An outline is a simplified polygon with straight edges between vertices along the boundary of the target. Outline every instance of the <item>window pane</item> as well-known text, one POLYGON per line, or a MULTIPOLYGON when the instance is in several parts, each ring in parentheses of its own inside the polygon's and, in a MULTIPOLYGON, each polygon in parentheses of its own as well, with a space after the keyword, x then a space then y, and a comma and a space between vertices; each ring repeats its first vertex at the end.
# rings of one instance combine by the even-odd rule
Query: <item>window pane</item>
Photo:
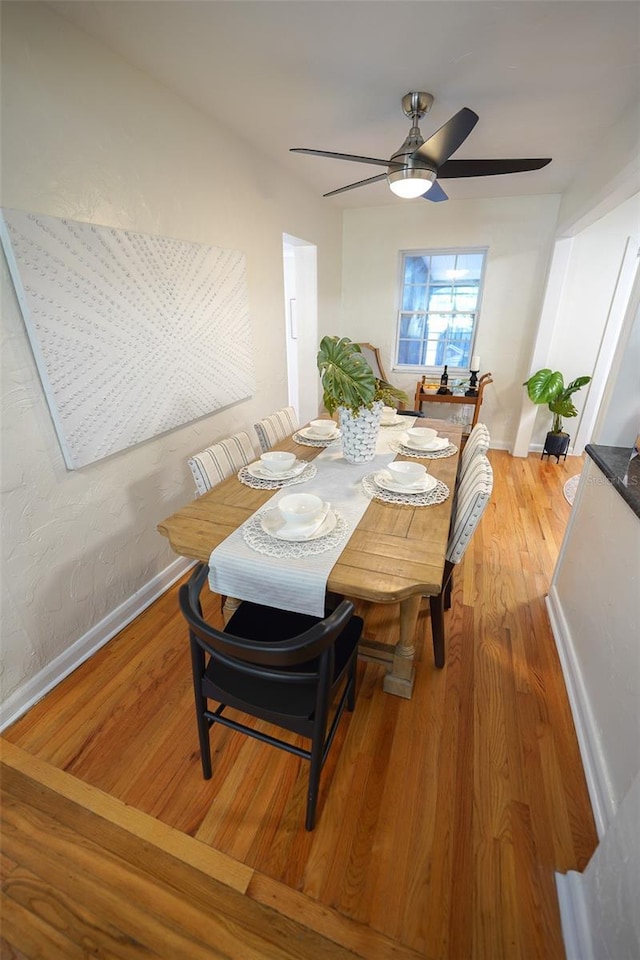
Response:
POLYGON ((429 258, 420 256, 405 256, 404 284, 424 284, 428 283, 429 273, 428 267, 429 263, 429 258))
POLYGON ((426 293, 427 289, 425 286, 405 285, 403 299, 402 310, 426 310, 426 293))
POLYGON ((453 336, 449 338, 445 351, 445 358, 444 362, 452 366, 457 367, 469 368, 470 356, 470 337, 464 336, 453 336))
POLYGON ((441 281, 450 281, 454 275, 456 268, 456 254, 449 254, 447 255, 435 255, 431 257, 431 270, 432 280, 441 281))
POLYGON ((451 312, 454 308, 453 293, 451 285, 446 285, 448 286, 431 288, 428 309, 431 311, 451 312))
POLYGON ((467 254, 458 254, 456 268, 461 271, 460 277, 466 280, 480 280, 484 255, 480 253, 471 253, 467 254))
POLYGON ((454 296, 455 304, 455 310, 464 311, 472 311, 476 309, 478 298, 478 287, 466 285, 464 286, 460 285, 455 287, 455 292, 454 296))
POLYGON ((421 339, 426 336, 427 324, 427 318, 423 315, 403 315, 401 316, 400 329, 400 338, 414 338, 421 339))
POLYGON ((422 341, 412 340, 400 340, 398 350, 399 363, 410 365, 420 365, 424 362, 422 356, 422 350, 423 348, 422 341))
POLYGON ((470 340, 473 331, 474 321, 474 316, 471 314, 464 314, 458 313, 452 317, 451 327, 454 332, 459 333, 467 333, 470 340))

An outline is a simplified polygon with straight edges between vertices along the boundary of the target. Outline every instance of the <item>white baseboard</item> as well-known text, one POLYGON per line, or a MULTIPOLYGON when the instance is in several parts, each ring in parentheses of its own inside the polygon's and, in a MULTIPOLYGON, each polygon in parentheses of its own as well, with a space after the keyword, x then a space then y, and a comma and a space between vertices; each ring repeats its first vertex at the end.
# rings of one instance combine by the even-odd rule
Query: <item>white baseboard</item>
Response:
POLYGON ((594 960, 588 914, 583 894, 582 875, 574 871, 570 871, 566 874, 555 873, 556 885, 561 918, 562 932, 567 960, 594 960))
POLYGON ((556 588, 553 584, 545 601, 562 668, 575 726, 598 835, 601 840, 606 830, 615 818, 616 810, 604 756, 591 709, 566 618, 563 613, 556 588))
POLYGON ((194 561, 180 557, 173 562, 127 600, 103 619, 9 696, 0 706, 0 733, 11 724, 82 663, 111 639, 141 613, 194 565, 194 561))

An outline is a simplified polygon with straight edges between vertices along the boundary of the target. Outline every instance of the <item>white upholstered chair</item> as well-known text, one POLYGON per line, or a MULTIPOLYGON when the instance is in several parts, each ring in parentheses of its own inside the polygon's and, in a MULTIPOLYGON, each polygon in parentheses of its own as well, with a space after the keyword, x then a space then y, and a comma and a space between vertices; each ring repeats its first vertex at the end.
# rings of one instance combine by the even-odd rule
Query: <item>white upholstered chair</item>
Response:
POLYGON ((493 472, 488 459, 485 454, 476 454, 471 461, 464 476, 458 486, 454 517, 448 543, 441 593, 429 597, 435 666, 442 669, 445 661, 445 643, 444 610, 450 608, 451 581, 454 568, 462 559, 471 539, 486 508, 493 489, 493 472))
MULTIPOLYGON (((255 451, 249 435, 244 431, 222 440, 187 459, 196 485, 196 495, 201 496, 213 487, 251 462, 255 459, 255 451)), ((233 597, 221 596, 221 608, 225 624, 240 605, 241 601, 233 597)))
POLYGON ((489 431, 485 424, 478 422, 472 429, 467 439, 460 458, 459 483, 466 473, 469 466, 476 455, 486 455, 490 445, 490 436, 489 431))
POLYGON ((299 425, 296 412, 292 406, 288 406, 254 424, 254 428, 256 432, 262 452, 267 452, 277 443, 290 435, 298 429, 299 425))
POLYGON ((191 470, 196 486, 196 493, 201 496, 217 484, 253 461, 256 456, 252 441, 245 431, 222 440, 188 459, 188 464, 191 470))

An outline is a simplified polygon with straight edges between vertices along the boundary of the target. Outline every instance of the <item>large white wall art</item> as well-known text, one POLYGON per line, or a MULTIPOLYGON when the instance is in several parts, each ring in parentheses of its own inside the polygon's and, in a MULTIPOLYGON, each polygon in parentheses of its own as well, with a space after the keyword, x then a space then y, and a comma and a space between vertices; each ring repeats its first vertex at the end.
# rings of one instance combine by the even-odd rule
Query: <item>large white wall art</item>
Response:
POLYGON ((244 255, 239 252, 69 220, 4 209, 0 229, 3 244, 32 347, 67 466, 74 470, 252 395, 254 375, 244 255))

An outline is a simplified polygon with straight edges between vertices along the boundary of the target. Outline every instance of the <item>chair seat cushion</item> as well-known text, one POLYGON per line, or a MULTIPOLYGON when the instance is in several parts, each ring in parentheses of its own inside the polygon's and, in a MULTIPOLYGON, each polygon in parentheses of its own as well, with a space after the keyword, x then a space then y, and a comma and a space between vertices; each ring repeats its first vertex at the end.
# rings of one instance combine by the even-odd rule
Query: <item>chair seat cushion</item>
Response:
MULTIPOLYGON (((264 672, 257 678, 241 674, 222 663, 210 660, 206 672, 206 695, 242 710, 242 702, 250 703, 270 713, 283 716, 312 718, 315 707, 315 686, 302 680, 294 680, 290 683, 274 682, 272 686, 265 682, 264 672)), ((279 641, 299 635, 321 621, 314 617, 247 602, 243 602, 226 625, 225 633, 268 643, 272 639, 279 641)), ((361 618, 353 616, 336 642, 333 684, 341 678, 357 648, 363 625, 361 618)), ((317 660, 289 667, 278 667, 279 673, 311 673, 317 669, 317 660)))

